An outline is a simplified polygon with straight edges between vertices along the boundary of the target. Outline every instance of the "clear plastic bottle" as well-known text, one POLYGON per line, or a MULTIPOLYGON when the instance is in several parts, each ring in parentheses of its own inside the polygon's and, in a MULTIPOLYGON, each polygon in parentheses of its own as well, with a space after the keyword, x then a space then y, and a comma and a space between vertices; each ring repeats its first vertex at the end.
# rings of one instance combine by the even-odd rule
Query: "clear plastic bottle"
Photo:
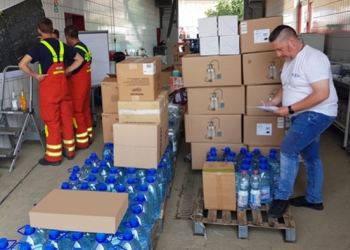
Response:
POLYGON ((222 149, 223 153, 221 159, 223 161, 227 161, 227 159, 229 156, 231 151, 230 147, 224 147, 226 148, 222 149))
MULTIPOLYGON (((148 248, 141 248, 139 241, 137 241, 134 237, 133 232, 132 232, 129 230, 125 230, 123 233, 123 235, 122 240, 119 242, 118 247, 119 245, 122 249, 139 250, 150 249, 148 248)), ((133 230, 134 232, 136 231, 134 230, 133 230)))
POLYGON ((280 177, 280 161, 277 159, 275 154, 273 153, 271 153, 269 154, 268 163, 271 167, 273 178, 274 188, 275 190, 278 186, 278 182, 280 177))
POLYGON ((161 200, 163 201, 166 197, 166 181, 163 175, 163 172, 161 171, 157 171, 157 169, 153 168, 152 168, 147 171, 147 176, 153 176, 155 177, 161 192, 161 200))
POLYGON ((217 148, 215 147, 211 147, 209 151, 208 150, 206 158, 208 159, 211 155, 213 152, 217 152, 217 148))
POLYGON ((156 220, 160 218, 161 208, 161 204, 162 200, 161 199, 161 189, 160 191, 157 181, 156 183, 156 178, 152 176, 147 176, 146 181, 148 188, 148 189, 153 196, 155 201, 154 204, 154 216, 155 220, 156 220))
MULTIPOLYGON (((0 238, 0 250, 5 250, 12 249, 15 244, 16 244, 16 240, 10 240, 6 238, 0 238)), ((22 243, 17 243, 20 244, 22 243)))
POLYGON ((259 160, 262 155, 261 156, 261 152, 259 148, 255 148, 253 151, 252 165, 253 169, 253 170, 258 169, 259 165, 259 160))
POLYGON ((113 144, 112 142, 109 142, 105 143, 105 144, 102 151, 102 159, 104 160, 108 155, 111 156, 111 149, 113 149, 113 144))
POLYGON ((237 154, 237 159, 239 162, 243 160, 245 157, 247 153, 248 152, 246 148, 240 148, 240 151, 238 155, 237 154))
POLYGON ((76 174, 79 178, 81 174, 80 172, 81 170, 79 166, 77 165, 73 166, 73 167, 68 169, 68 173, 72 174, 76 174))
POLYGON ((44 250, 57 250, 57 248, 52 244, 48 244, 50 245, 46 245, 43 249, 44 250))
POLYGON ((126 177, 126 181, 128 178, 132 178, 136 179, 138 177, 136 172, 136 168, 132 168, 130 167, 128 168, 127 169, 127 173, 125 179, 126 177))
POLYGON ((27 110, 27 99, 25 93, 24 95, 24 90, 25 89, 21 88, 21 92, 19 100, 20 100, 20 109, 23 111, 27 110))
POLYGON ((107 185, 104 183, 99 183, 98 186, 97 191, 102 192, 106 192, 107 190, 107 185))
POLYGON ((242 175, 240 177, 239 182, 238 201, 237 200, 238 209, 242 211, 246 210, 248 206, 249 190, 249 176, 248 176, 246 171, 242 171, 242 175))
POLYGON ((271 202, 272 200, 273 195, 273 191, 270 173, 265 163, 261 163, 259 167, 260 183, 261 200, 261 204, 266 204, 271 202))
POLYGON ((25 226, 19 229, 18 228, 18 233, 22 234, 22 236, 19 242, 28 242, 31 246, 33 250, 37 250, 42 249, 44 242, 44 238, 42 234, 40 233, 34 228, 29 225, 25 225, 25 226), (24 232, 20 231, 24 228, 24 232))
POLYGON ((89 189, 89 183, 87 182, 82 182, 78 187, 78 189, 84 191, 88 191, 89 189))
POLYGON ((73 232, 71 237, 72 243, 72 248, 79 248, 82 250, 91 250, 92 246, 92 245, 88 237, 83 234, 83 232, 73 232))
POLYGON ((79 179, 77 175, 78 174, 72 173, 69 178, 69 181, 70 189, 75 190, 79 189, 78 188, 79 183, 79 179))
POLYGON ((17 110, 19 109, 17 100, 16 95, 14 89, 12 89, 11 102, 11 106, 12 110, 17 110))
POLYGON ((114 167, 114 162, 111 156, 112 155, 107 155, 104 160, 105 160, 109 168, 114 167))
POLYGON ((149 235, 151 237, 153 227, 152 224, 152 215, 150 214, 146 214, 142 209, 142 205, 138 204, 132 204, 130 207, 130 214, 128 219, 129 221, 131 217, 135 217, 137 218, 140 225, 146 230, 148 236, 149 235))
POLYGON ((254 170, 254 171, 250 178, 250 188, 251 186, 250 193, 250 200, 249 204, 252 210, 259 210, 261 207, 261 201, 260 182, 260 177, 258 171, 259 170, 254 170))
POLYGON ((101 160, 100 163, 100 165, 98 169, 99 169, 99 173, 103 180, 103 182, 104 182, 109 174, 110 170, 109 166, 108 166, 106 161, 105 160, 101 160))
POLYGON ((137 177, 135 178, 138 178, 140 183, 145 183, 145 180, 147 176, 148 169, 137 169, 136 171, 136 175, 137 177))
POLYGON ((111 242, 107 240, 107 238, 106 234, 102 233, 97 233, 95 236, 95 240, 91 249, 94 250, 109 250, 109 248, 113 248, 113 246, 111 242))
POLYGON ((149 204, 151 208, 153 218, 152 222, 153 221, 159 218, 159 217, 156 218, 155 208, 156 204, 155 202, 156 202, 152 193, 149 191, 148 186, 147 184, 141 184, 141 185, 136 187, 137 191, 138 189, 138 194, 143 194, 146 200, 149 204))
POLYGON ((150 218, 152 227, 153 227, 155 222, 154 219, 153 214, 154 212, 151 205, 146 199, 144 194, 140 193, 138 193, 136 197, 133 200, 133 204, 141 204, 142 206, 142 211, 146 214, 151 216, 149 216, 150 218))
POLYGON ((115 186, 116 182, 116 180, 115 176, 109 176, 106 180, 105 182, 107 187, 107 191, 112 192, 116 192, 115 186))
POLYGON ((135 198, 137 193, 137 191, 135 187, 138 184, 139 180, 135 178, 129 177, 126 182, 125 184, 127 192, 129 193, 129 200, 131 200, 135 198))
POLYGON ((86 180, 90 174, 91 173, 92 165, 91 160, 89 159, 85 159, 84 164, 81 168, 80 173, 81 171, 81 176, 79 177, 80 181, 86 180))
POLYGON ((72 242, 68 239, 66 238, 64 234, 61 234, 61 232, 57 230, 51 230, 50 229, 48 238, 45 242, 42 247, 44 248, 48 245, 53 245, 59 250, 68 249, 72 242))
MULTIPOLYGON (((31 245, 27 242, 21 242, 23 243, 18 243, 18 245, 16 245, 15 249, 22 250, 32 250, 31 245)), ((14 249, 10 247, 11 248, 1 248, 1 247, 0 245, 0 250, 5 249, 14 249)))
POLYGON ((97 179, 96 175, 92 174, 90 174, 88 180, 89 189, 92 191, 96 191, 99 183, 97 180, 97 179))
POLYGON ((89 158, 91 162, 93 167, 97 167, 98 168, 100 164, 100 160, 96 153, 92 152, 94 153, 91 153, 90 158, 89 158))
POLYGON ((100 173, 99 168, 95 167, 92 167, 91 172, 92 175, 93 173, 96 177, 98 183, 100 183, 104 182, 104 180, 100 173))

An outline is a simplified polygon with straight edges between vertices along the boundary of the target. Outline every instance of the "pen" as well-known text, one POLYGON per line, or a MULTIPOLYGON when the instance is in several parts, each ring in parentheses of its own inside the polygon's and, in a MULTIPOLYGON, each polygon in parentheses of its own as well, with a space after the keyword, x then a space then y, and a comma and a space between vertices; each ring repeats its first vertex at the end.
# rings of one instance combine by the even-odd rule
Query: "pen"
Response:
POLYGON ((262 106, 266 106, 265 102, 263 101, 261 101, 262 106))

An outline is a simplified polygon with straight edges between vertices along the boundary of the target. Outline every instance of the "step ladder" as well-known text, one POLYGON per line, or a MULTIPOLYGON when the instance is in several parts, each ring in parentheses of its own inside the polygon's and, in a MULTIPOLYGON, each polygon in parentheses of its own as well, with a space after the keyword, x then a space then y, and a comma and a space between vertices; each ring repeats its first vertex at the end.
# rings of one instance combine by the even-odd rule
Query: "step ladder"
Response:
POLYGON ((0 104, 0 136, 4 136, 8 138, 12 147, 10 148, 0 148, 0 158, 4 158, 13 159, 9 168, 9 172, 12 172, 15 163, 21 148, 22 143, 26 140, 39 140, 45 152, 45 144, 42 133, 40 133, 36 120, 35 115, 33 104, 33 77, 29 77, 30 86, 29 93, 28 107, 26 111, 18 110, 12 110, 11 107, 4 107, 4 98, 6 79, 6 74, 8 70, 12 69, 19 70, 19 67, 10 65, 6 67, 3 71, 2 76, 2 88, 0 104), (13 115, 25 116, 24 122, 21 127, 9 127, 8 117, 13 115), (28 131, 29 125, 33 125, 35 129, 35 132, 28 131))

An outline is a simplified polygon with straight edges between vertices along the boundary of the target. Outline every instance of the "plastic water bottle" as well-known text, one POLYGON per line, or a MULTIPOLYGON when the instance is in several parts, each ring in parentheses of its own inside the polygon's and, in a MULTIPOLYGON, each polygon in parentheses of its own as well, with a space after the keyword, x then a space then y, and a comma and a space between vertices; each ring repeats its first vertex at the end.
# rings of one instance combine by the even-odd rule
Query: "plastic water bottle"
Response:
POLYGON ((79 166, 77 165, 73 166, 73 167, 68 169, 68 173, 72 174, 76 174, 79 178, 81 174, 80 172, 81 170, 79 166))
POLYGON ((154 212, 151 205, 146 199, 144 194, 140 193, 138 193, 136 197, 133 199, 133 203, 136 204, 140 204, 142 205, 142 209, 145 214, 150 215, 151 223, 152 227, 153 227, 155 222, 154 219, 153 214, 154 212))
POLYGON ((137 250, 150 249, 148 248, 141 248, 141 246, 139 242, 135 239, 133 233, 129 230, 125 230, 123 233, 123 237, 121 241, 119 242, 118 246, 119 246, 123 249, 137 250))
POLYGON ((91 174, 94 174, 96 176, 98 184, 99 183, 105 182, 104 181, 104 180, 102 176, 100 174, 99 168, 95 167, 92 167, 91 172, 91 174))
POLYGON ((221 157, 216 153, 218 152, 212 152, 209 157, 210 158, 214 158, 216 162, 217 161, 221 161, 222 160, 221 157))
POLYGON ((260 182, 261 201, 262 204, 270 203, 272 200, 273 194, 271 178, 269 170, 267 169, 267 165, 263 163, 261 163, 259 168, 260 182))
POLYGON ((152 217, 151 219, 152 214, 146 214, 142 209, 142 205, 138 204, 132 204, 130 207, 130 215, 128 219, 130 220, 131 217, 135 217, 137 218, 140 225, 146 230, 148 236, 152 234, 153 225, 151 224, 152 222, 152 217))
POLYGON ((98 186, 97 191, 102 192, 106 192, 107 190, 107 185, 104 183, 99 183, 98 186))
POLYGON ((116 182, 116 180, 115 176, 108 176, 108 177, 105 182, 107 187, 107 191, 112 192, 116 192, 115 186, 116 182))
POLYGON ((244 170, 247 170, 249 175, 251 174, 253 169, 251 168, 253 168, 252 165, 252 158, 251 158, 245 157, 247 158, 244 158, 241 164, 241 169, 243 165, 249 166, 247 167, 249 168, 244 170))
POLYGON ((114 162, 111 156, 112 155, 107 155, 104 160, 106 161, 106 163, 109 168, 114 167, 114 162))
POLYGON ((127 192, 129 193, 129 200, 131 200, 135 198, 137 191, 135 187, 138 183, 139 181, 140 180, 135 178, 129 177, 126 182, 125 184, 127 192))
POLYGON ((270 152, 268 160, 268 164, 271 166, 273 178, 274 188, 275 190, 278 186, 278 183, 280 175, 280 161, 277 159, 275 154, 270 152))
POLYGON ((69 182, 62 182, 61 187, 62 190, 70 190, 71 189, 70 186, 69 182))
POLYGON ((215 147, 211 147, 209 151, 208 150, 206 158, 208 159, 211 155, 213 152, 217 152, 217 148, 215 147))
POLYGON ((44 241, 43 235, 40 233, 34 228, 29 225, 25 225, 25 226, 19 229, 18 230, 17 232, 23 235, 20 240, 19 242, 28 242, 31 246, 33 250, 42 249, 44 241), (20 231, 24 228, 24 232, 20 231))
POLYGON ((96 153, 92 152, 94 153, 91 153, 90 158, 89 158, 91 162, 93 167, 97 167, 98 168, 100 164, 100 160, 96 153))
POLYGON ((121 183, 117 183, 116 185, 115 183, 115 188, 116 192, 121 193, 127 193, 127 190, 125 185, 121 183))
POLYGON ((71 245, 71 241, 66 238, 64 234, 61 234, 61 232, 57 230, 51 230, 50 229, 48 238, 46 241, 43 245, 43 249, 44 248, 48 245, 54 245, 57 249, 61 250, 65 249, 69 249, 70 245, 71 245))
POLYGON ((87 182, 82 182, 78 187, 78 189, 84 191, 88 191, 89 189, 89 183, 87 182))
POLYGON ((79 179, 77 174, 73 173, 72 173, 69 178, 69 181, 70 189, 75 190, 77 190, 78 189, 79 179))
POLYGON ((173 159, 169 160, 169 158, 167 158, 164 154, 161 160, 164 164, 165 170, 166 168, 165 172, 167 173, 166 177, 167 183, 170 183, 172 179, 173 175, 173 159))
POLYGON ((244 159, 247 153, 248 152, 246 148, 240 148, 240 151, 237 157, 237 160, 240 162, 244 159))
POLYGON ((148 189, 153 196, 155 201, 154 204, 154 217, 156 221, 159 217, 160 219, 161 207, 161 190, 160 190, 157 182, 156 181, 155 177, 151 176, 147 176, 146 180, 147 186, 148 184, 148 189))
POLYGON ((105 144, 102 151, 102 159, 104 159, 108 156, 111 156, 111 149, 113 149, 113 144, 112 142, 109 142, 105 143, 105 144))
POLYGON ((247 209, 248 205, 249 189, 249 176, 248 176, 246 171, 242 171, 242 174, 239 180, 239 187, 238 196, 238 200, 237 205, 238 203, 238 209, 243 211, 247 209))
POLYGON ((271 148, 269 152, 270 153, 274 153, 275 154, 277 159, 280 160, 280 155, 279 150, 275 149, 276 148, 271 148))
POLYGON ((72 247, 75 248, 80 248, 82 250, 90 250, 92 247, 92 245, 90 241, 83 233, 84 232, 73 232, 71 237, 72 243, 72 247))
POLYGON ((156 178, 156 182, 157 182, 161 192, 161 201, 163 201, 166 197, 166 181, 163 175, 163 173, 162 171, 158 171, 154 168, 152 168, 148 170, 148 176, 154 176, 156 178))
POLYGON ((95 237, 95 240, 93 245, 91 249, 94 250, 108 250, 109 248, 113 248, 113 246, 110 241, 107 240, 106 234, 102 233, 97 233, 95 237))
POLYGON ((44 250, 57 250, 57 248, 52 244, 48 244, 50 245, 46 245, 43 249, 44 250))
POLYGON ((159 217, 156 218, 155 215, 154 209, 156 206, 155 202, 156 202, 152 193, 149 191, 148 186, 147 184, 142 184, 141 186, 137 186, 136 189, 138 190, 138 194, 143 194, 146 200, 149 204, 151 208, 153 219, 154 220, 158 219, 159 217))
POLYGON ((147 176, 148 170, 149 169, 137 169, 136 171, 136 175, 137 177, 135 178, 139 179, 139 180, 141 184, 146 182, 145 181, 145 180, 147 176))
POLYGON ((21 243, 17 243, 14 249, 13 247, 11 248, 1 248, 0 246, 0 250, 3 249, 11 249, 26 250, 32 250, 31 245, 27 242, 23 242, 21 243))
POLYGON ((132 178, 136 179, 137 178, 136 169, 137 168, 129 168, 131 167, 127 168, 127 173, 125 179, 126 177, 126 181, 128 178, 132 178))
MULTIPOLYGON (((6 238, 0 238, 0 250, 3 250, 12 249, 15 244, 16 244, 16 240, 9 240, 6 238)), ((19 244, 21 244, 20 242, 19 244)))
POLYGON ((252 210, 259 210, 261 207, 261 201, 260 182, 260 177, 258 171, 259 170, 254 170, 254 171, 250 178, 250 187, 251 185, 250 194, 250 200, 249 204, 252 210))
POLYGON ((123 177, 122 179, 119 173, 120 170, 116 167, 113 166, 109 168, 109 173, 107 179, 112 176, 113 177, 117 180, 117 181, 122 182, 124 181, 123 177))
POLYGON ((81 168, 80 173, 81 171, 81 176, 79 177, 80 181, 82 181, 86 179, 87 179, 91 172, 92 167, 93 167, 90 159, 85 159, 84 164, 81 168))
POLYGON ((216 161, 216 157, 212 156, 209 156, 206 161, 209 162, 216 162, 217 160, 216 161))
POLYGON ((221 160, 223 161, 227 161, 227 157, 228 158, 231 151, 230 147, 224 147, 226 148, 222 149, 223 152, 221 160))
POLYGON ((257 169, 258 169, 259 165, 259 161, 262 156, 259 148, 255 148, 253 151, 252 166, 254 170, 257 169))
POLYGON ((99 183, 97 180, 97 179, 96 175, 92 174, 90 174, 88 180, 89 189, 92 191, 96 191, 99 183))
POLYGON ((109 174, 110 170, 110 169, 105 160, 104 160, 100 161, 99 174, 100 172, 100 174, 103 179, 104 182, 109 174))

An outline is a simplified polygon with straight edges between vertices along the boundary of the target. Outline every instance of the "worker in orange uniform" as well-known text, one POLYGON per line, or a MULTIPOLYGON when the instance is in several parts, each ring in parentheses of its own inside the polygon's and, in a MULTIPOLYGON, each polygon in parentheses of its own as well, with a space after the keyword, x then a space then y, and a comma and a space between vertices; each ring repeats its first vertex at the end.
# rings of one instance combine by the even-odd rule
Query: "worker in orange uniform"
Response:
POLYGON ((39 105, 41 117, 45 125, 46 145, 46 153, 44 157, 38 161, 40 165, 50 165, 57 166, 61 164, 63 154, 69 159, 74 159, 75 148, 74 130, 72 124, 73 117, 72 104, 72 100, 69 91, 66 75, 69 75, 83 63, 83 58, 71 48, 62 42, 52 37, 53 28, 52 21, 47 18, 41 18, 38 23, 38 31, 42 39, 39 43, 32 47, 19 63, 19 67, 27 74, 33 77, 39 81, 39 105), (30 69, 29 64, 39 62, 39 72, 37 73, 30 69), (68 60, 74 61, 69 67, 65 67, 64 62, 68 60))
POLYGON ((78 53, 84 58, 84 62, 78 69, 74 70, 72 74, 68 78, 69 87, 73 102, 73 114, 74 120, 73 120, 76 136, 76 149, 81 149, 88 148, 89 144, 92 143, 92 125, 93 127, 90 111, 90 102, 91 80, 91 65, 92 55, 90 49, 83 43, 79 40, 78 33, 78 28, 73 25, 68 25, 64 30, 66 40, 68 45, 73 47, 77 53, 78 53))

